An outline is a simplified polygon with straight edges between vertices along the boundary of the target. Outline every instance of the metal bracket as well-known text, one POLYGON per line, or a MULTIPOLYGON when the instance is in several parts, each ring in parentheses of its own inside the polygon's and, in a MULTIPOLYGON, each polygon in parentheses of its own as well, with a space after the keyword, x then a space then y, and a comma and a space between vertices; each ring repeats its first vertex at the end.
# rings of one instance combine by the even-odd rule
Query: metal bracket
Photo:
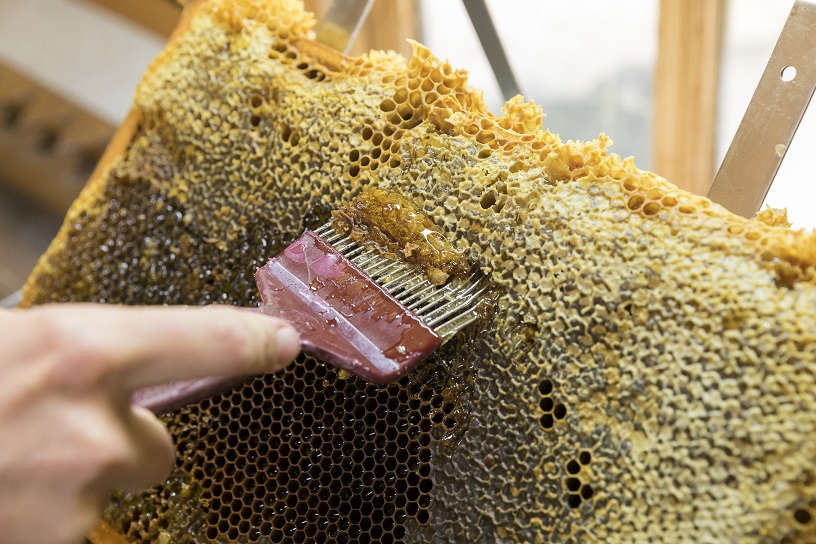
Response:
POLYGON ((16 291, 10 295, 5 298, 0 299, 0 308, 11 309, 16 308, 22 300, 22 291, 16 291))
POLYGON ((505 100, 508 100, 521 92, 488 9, 484 0, 462 0, 484 51, 490 64, 505 100))
MULTIPOLYGON (((462 0, 481 45, 486 55, 504 98, 508 100, 521 92, 486 4, 484 0, 462 0)), ((334 0, 316 28, 316 40, 347 55, 375 0, 334 0)))
POLYGON ((348 54, 373 5, 374 0, 334 0, 324 16, 319 23, 316 29, 316 40, 343 53, 348 54))
POLYGON ((796 0, 756 90, 707 196, 732 211, 745 217, 753 217, 759 210, 767 194, 816 88, 816 15, 816 0, 796 0))

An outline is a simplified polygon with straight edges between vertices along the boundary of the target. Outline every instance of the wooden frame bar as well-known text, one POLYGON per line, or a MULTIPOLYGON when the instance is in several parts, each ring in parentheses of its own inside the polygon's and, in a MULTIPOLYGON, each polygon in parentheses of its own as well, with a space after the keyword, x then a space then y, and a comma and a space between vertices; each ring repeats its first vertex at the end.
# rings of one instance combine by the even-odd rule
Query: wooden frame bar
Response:
POLYGON ((684 189, 702 195, 707 193, 715 173, 716 141, 716 118, 721 51, 724 28, 726 0, 661 0, 660 7, 658 55, 654 82, 653 161, 654 171, 684 189))
POLYGON ((181 17, 181 5, 171 0, 84 0, 84 1, 101 6, 120 15, 145 28, 163 37, 168 37, 176 27, 181 17))

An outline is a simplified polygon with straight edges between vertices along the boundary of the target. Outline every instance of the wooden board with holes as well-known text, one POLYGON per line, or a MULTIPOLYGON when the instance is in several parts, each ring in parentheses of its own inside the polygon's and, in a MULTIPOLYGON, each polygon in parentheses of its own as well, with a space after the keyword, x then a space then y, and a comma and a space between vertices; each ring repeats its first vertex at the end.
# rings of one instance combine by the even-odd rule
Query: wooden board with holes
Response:
POLYGON ((12 187, 45 208, 60 214, 65 212, 88 178, 113 133, 113 128, 107 123, 44 88, 8 66, 0 65, 0 184, 12 187))

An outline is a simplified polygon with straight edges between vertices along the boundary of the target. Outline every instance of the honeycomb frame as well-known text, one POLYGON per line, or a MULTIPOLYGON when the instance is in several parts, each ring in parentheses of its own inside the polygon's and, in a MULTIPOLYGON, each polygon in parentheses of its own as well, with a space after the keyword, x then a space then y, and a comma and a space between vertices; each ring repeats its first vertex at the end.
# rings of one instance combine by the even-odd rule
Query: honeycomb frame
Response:
POLYGON ((811 466, 816 448, 816 288, 816 236, 788 229, 784 213, 770 210, 746 220, 608 152, 608 137, 586 142, 567 141, 541 128, 542 109, 516 96, 498 117, 489 112, 465 75, 417 43, 409 61, 388 51, 347 58, 310 40, 314 17, 284 0, 201 0, 188 7, 183 25, 140 83, 133 111, 25 287, 24 305, 77 300, 133 304, 257 304, 253 271, 306 227, 317 225, 368 185, 395 191, 414 202, 467 258, 489 276, 499 291, 494 322, 467 332, 397 384, 377 388, 304 357, 281 374, 264 376, 222 397, 163 416, 179 446, 176 469, 165 485, 135 496, 116 495, 104 518, 110 527, 134 541, 177 542, 221 541, 474 542, 634 542, 659 541, 810 542, 816 538, 816 483, 811 466))

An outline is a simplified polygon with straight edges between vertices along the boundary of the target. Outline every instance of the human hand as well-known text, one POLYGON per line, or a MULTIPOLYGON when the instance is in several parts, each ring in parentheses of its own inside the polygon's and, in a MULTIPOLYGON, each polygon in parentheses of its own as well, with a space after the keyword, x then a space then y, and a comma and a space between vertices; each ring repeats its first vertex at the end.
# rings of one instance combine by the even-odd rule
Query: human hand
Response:
POLYGON ((74 543, 81 541, 99 517, 112 490, 138 491, 164 481, 173 464, 173 447, 167 430, 148 410, 130 405, 131 392, 139 388, 178 380, 209 376, 247 375, 280 370, 299 352, 298 334, 282 320, 230 307, 181 308, 163 307, 124 307, 87 304, 54 304, 23 311, 0 310, 0 542, 74 543))

